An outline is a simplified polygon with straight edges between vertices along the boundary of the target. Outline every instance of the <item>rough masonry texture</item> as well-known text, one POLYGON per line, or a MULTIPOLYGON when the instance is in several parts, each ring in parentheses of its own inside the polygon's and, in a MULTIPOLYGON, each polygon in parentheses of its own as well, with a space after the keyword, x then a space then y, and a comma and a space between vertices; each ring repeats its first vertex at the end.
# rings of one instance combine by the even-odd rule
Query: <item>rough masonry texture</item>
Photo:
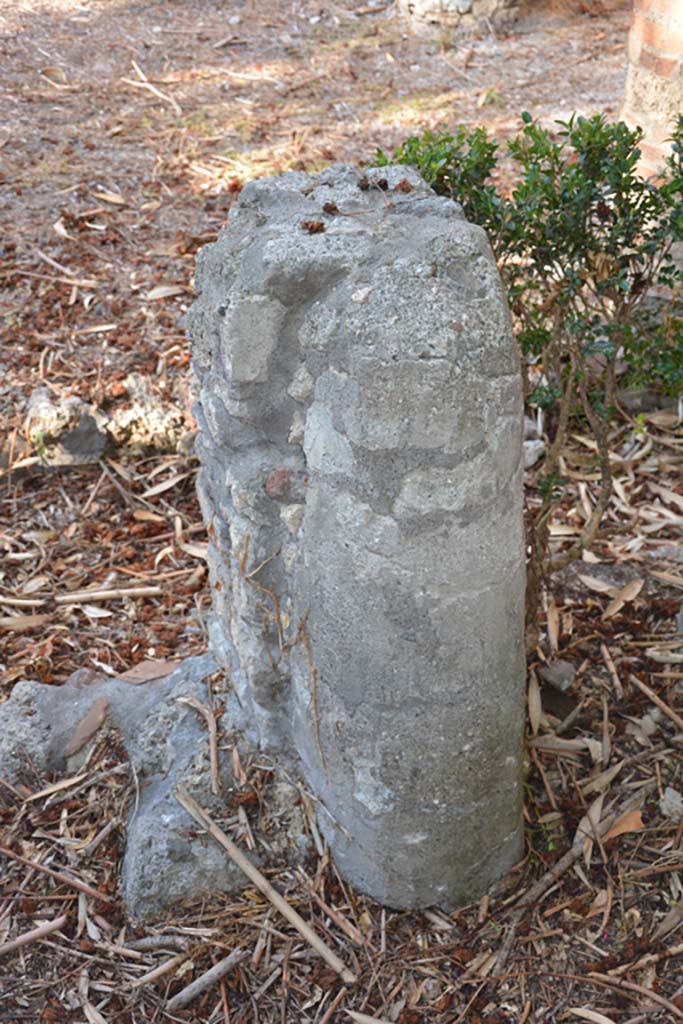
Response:
POLYGON ((655 175, 662 170, 665 156, 671 151, 670 138, 678 117, 683 111, 683 3, 679 0, 636 0, 628 45, 629 61, 622 117, 631 126, 640 126, 644 133, 640 147, 641 151, 640 172, 647 176, 655 175))
POLYGON ((214 602, 211 646, 232 680, 233 702, 227 714, 253 741, 298 759, 319 802, 319 821, 344 877, 393 908, 471 900, 517 860, 522 846, 520 785, 524 676, 523 630, 522 403, 518 360, 502 288, 485 233, 465 220, 457 204, 433 194, 416 172, 400 166, 361 172, 339 165, 313 177, 296 172, 246 185, 218 241, 200 252, 197 269, 198 298, 188 319, 199 391, 200 498, 208 527, 214 602))
POLYGON ((397 8, 399 12, 418 35, 427 36, 442 36, 446 33, 467 34, 504 28, 510 26, 519 14, 521 0, 398 0, 397 8))

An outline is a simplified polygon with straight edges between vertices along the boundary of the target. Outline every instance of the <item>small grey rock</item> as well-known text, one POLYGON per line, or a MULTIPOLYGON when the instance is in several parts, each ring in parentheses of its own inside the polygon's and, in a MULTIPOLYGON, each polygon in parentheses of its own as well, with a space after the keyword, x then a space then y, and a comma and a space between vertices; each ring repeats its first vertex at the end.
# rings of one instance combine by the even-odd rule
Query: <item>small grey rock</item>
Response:
POLYGON ((539 439, 537 440, 525 440, 523 443, 523 449, 524 465, 525 469, 531 469, 544 455, 546 450, 545 443, 539 439))
POLYGON ((576 675, 576 670, 572 663, 559 659, 542 666, 539 670, 539 674, 542 680, 550 686, 563 693, 567 692, 571 687, 576 675))
POLYGON ((659 802, 659 807, 663 816, 670 819, 677 820, 683 817, 683 797, 680 792, 672 787, 668 786, 664 789, 664 793, 659 802))

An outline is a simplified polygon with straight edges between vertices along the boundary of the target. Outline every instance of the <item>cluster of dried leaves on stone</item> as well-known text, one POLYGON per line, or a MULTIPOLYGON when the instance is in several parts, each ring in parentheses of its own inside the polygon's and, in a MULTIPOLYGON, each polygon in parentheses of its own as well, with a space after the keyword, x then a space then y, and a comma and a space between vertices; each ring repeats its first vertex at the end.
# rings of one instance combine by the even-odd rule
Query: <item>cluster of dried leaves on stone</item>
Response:
MULTIPOLYGON (((128 401, 125 382, 131 373, 145 374, 160 395, 183 393, 189 356, 179 319, 191 298, 194 252, 217 232, 243 179, 254 174, 367 157, 376 144, 388 150, 418 126, 465 122, 513 131, 521 107, 546 118, 618 107, 624 71, 627 3, 593 20, 568 3, 570 17, 520 39, 425 43, 406 38, 385 4, 254 3, 229 9, 206 1, 153 5, 108 0, 18 0, 0 13, 3 99, 0 271, 3 360, 0 407, 6 431, 0 493, 0 583, 3 696, 23 677, 58 685, 78 666, 116 673, 148 661, 179 658, 205 648, 204 616, 209 604, 202 558, 205 539, 194 494, 195 461, 187 455, 108 456, 90 468, 43 470, 25 431, 27 399, 40 386, 57 397, 74 395, 105 410, 128 401)), ((238 800, 218 823, 241 846, 258 848, 267 877, 359 978, 347 987, 256 890, 186 909, 174 919, 143 927, 125 918, 116 892, 126 809, 137 785, 114 736, 101 729, 82 772, 72 779, 35 778, 29 792, 2 789, 0 849, 0 1021, 270 1021, 515 1022, 584 1019, 599 1024, 683 1019, 682 959, 681 692, 683 645, 680 617, 683 431, 674 413, 654 412, 636 430, 617 426, 611 440, 616 484, 605 527, 584 561, 553 581, 544 612, 544 634, 530 673, 526 859, 481 904, 458 912, 391 913, 343 886, 306 812, 316 854, 303 866, 272 849, 274 768, 261 757, 237 764, 238 800), (239 949, 246 955, 182 1010, 169 1003, 188 983, 239 949)), ((574 483, 551 529, 557 546, 577 535, 596 498, 595 460, 588 439, 573 436, 561 469, 574 483)), ((219 757, 235 758, 229 737, 219 737, 219 757)))

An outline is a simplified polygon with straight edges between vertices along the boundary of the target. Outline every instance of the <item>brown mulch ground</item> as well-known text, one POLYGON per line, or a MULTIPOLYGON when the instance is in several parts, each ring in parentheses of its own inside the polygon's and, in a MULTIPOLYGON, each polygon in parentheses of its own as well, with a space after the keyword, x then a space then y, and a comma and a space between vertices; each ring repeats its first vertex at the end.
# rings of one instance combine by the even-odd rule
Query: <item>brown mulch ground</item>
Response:
MULTIPOLYGON (((484 123, 503 136, 513 131, 522 108, 546 120, 598 110, 617 115, 624 75, 628 4, 560 3, 532 16, 523 35, 477 41, 411 39, 383 3, 246 3, 17 0, 0 11, 0 302, 3 361, 0 394, 7 466, 0 471, 0 616, 2 699, 24 677, 57 686, 78 666, 117 673, 147 659, 180 658, 205 648, 206 591, 192 458, 176 455, 125 455, 71 471, 20 467, 27 398, 39 385, 110 409, 129 400, 123 382, 132 370, 149 376, 161 395, 185 393, 189 358, 180 320, 191 298, 194 253, 217 233, 242 182, 255 175, 370 158, 376 145, 388 150, 418 127, 484 123), (157 587, 151 596, 67 604, 74 590, 157 587)), ((552 583, 536 668, 556 653, 578 671, 568 696, 530 686, 531 738, 527 782, 528 856, 485 900, 456 913, 392 914, 344 886, 323 850, 306 866, 308 884, 282 856, 269 856, 271 771, 260 756, 244 764, 240 815, 230 806, 223 825, 241 843, 258 842, 268 876, 359 977, 346 987, 253 888, 144 928, 126 920, 118 898, 118 866, 124 839, 123 810, 136 785, 113 737, 100 737, 78 782, 36 778, 32 796, 3 790, 0 890, 0 1022, 281 1021, 505 1022, 591 1020, 596 1024, 682 1020, 683 829, 666 787, 681 792, 683 646, 680 617, 683 432, 674 413, 660 411, 638 426, 615 427, 616 487, 605 529, 584 563, 552 583), (185 1010, 168 1013, 167 999, 239 946, 247 957, 185 1010), (15 938, 64 915, 62 927, 18 948, 15 938)), ((555 544, 574 536, 590 513, 596 486, 594 456, 584 438, 574 437, 562 473, 575 483, 553 526, 555 544)), ((232 757, 231 742, 222 737, 221 757, 232 757)))

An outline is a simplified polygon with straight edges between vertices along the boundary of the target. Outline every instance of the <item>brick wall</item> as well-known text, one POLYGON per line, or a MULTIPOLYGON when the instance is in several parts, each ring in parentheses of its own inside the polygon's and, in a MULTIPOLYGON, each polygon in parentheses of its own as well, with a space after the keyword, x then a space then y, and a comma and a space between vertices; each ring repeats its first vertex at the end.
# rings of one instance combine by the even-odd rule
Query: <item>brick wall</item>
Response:
POLYGON ((629 38, 629 64, 622 117, 628 124, 641 126, 645 133, 641 148, 642 155, 641 170, 646 175, 656 174, 667 147, 667 142, 677 115, 683 112, 683 0, 634 0, 633 20, 629 38))

